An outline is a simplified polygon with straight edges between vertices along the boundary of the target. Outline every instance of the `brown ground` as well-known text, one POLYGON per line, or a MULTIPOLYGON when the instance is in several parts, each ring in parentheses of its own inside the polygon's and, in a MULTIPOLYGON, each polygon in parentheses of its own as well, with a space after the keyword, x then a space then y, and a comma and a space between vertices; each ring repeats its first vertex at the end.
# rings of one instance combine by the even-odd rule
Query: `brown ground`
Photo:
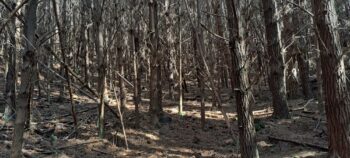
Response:
MULTIPOLYGON (((125 152, 124 141, 119 122, 111 113, 107 112, 106 135, 106 139, 100 140, 97 136, 96 123, 97 113, 96 104, 90 103, 81 96, 77 96, 76 100, 82 100, 77 105, 78 112, 87 109, 93 110, 78 114, 79 120, 78 136, 76 138, 73 133, 73 125, 71 117, 66 115, 70 113, 70 105, 67 103, 52 103, 52 105, 47 104, 45 99, 40 99, 33 109, 33 116, 40 119, 36 120, 39 131, 33 132, 27 131, 25 137, 25 143, 24 147, 26 155, 34 157, 201 157, 235 157, 238 149, 237 142, 233 141, 230 137, 229 131, 220 112, 215 110, 210 111, 208 102, 207 121, 207 125, 205 130, 200 130, 199 109, 195 101, 186 101, 184 108, 187 114, 183 116, 177 115, 177 105, 170 102, 165 103, 165 111, 172 119, 171 123, 165 124, 158 128, 154 128, 149 125, 149 120, 146 113, 146 106, 142 106, 142 120, 140 124, 140 128, 133 128, 135 119, 130 101, 124 114, 126 124, 128 141, 130 150, 125 152), (53 134, 57 139, 52 138, 51 134, 53 129, 55 129, 53 134)), ((255 112, 256 116, 260 121, 256 124, 258 137, 258 141, 261 157, 319 157, 325 154, 317 149, 285 142, 272 140, 271 137, 294 140, 301 143, 310 144, 317 144, 326 148, 326 137, 324 121, 321 122, 321 126, 316 130, 314 129, 317 123, 317 115, 310 112, 306 113, 301 109, 292 112, 292 119, 276 121, 268 118, 271 111, 267 110, 259 110, 255 112)), ((11 140, 12 128, 4 125, 4 120, 1 120, 0 141, 1 157, 8 157, 11 140)), ((304 105, 306 101, 300 100, 293 100, 289 103, 296 109, 304 105)), ((256 108, 265 109, 267 104, 261 102, 256 108)), ((235 113, 229 113, 231 120, 235 120, 235 113)), ((236 121, 234 121, 234 128, 237 129, 236 121)), ((227 105, 227 111, 233 111, 228 107, 229 103, 227 105)), ((313 101, 310 105, 316 105, 313 101)))
MULTIPOLYGON (((106 109, 106 124, 105 139, 98 139, 96 126, 97 114, 97 105, 82 95, 73 96, 78 113, 79 125, 76 136, 74 130, 68 99, 62 102, 56 102, 54 97, 50 105, 45 98, 35 97, 35 104, 32 108, 33 121, 38 130, 26 131, 25 136, 24 153, 26 157, 84 158, 103 157, 107 158, 118 157, 147 157, 151 158, 166 157, 238 157, 237 125, 235 109, 232 105, 233 100, 229 98, 228 92, 224 92, 222 95, 225 102, 224 106, 229 116, 236 133, 232 138, 220 111, 211 108, 211 103, 207 102, 207 124, 204 130, 200 129, 200 116, 198 103, 190 99, 195 97, 193 93, 187 93, 184 108, 186 114, 182 116, 177 115, 177 102, 164 101, 164 110, 167 116, 172 117, 172 122, 156 128, 151 126, 147 113, 148 100, 144 99, 141 108, 141 120, 139 129, 134 126, 135 118, 131 96, 128 97, 128 104, 124 114, 129 151, 125 151, 125 144, 119 120, 106 109)), ((327 148, 325 123, 324 118, 317 129, 318 116, 315 111, 317 105, 315 101, 308 102, 301 99, 290 100, 292 119, 284 120, 274 120, 269 118, 271 113, 270 104, 267 100, 269 91, 265 90, 257 100, 254 113, 256 118, 257 138, 260 154, 262 158, 301 157, 307 158, 316 157, 325 157, 326 153, 322 148, 327 148), (274 138, 295 141, 301 144, 291 143, 274 139, 274 138), (320 148, 308 147, 308 145, 320 146, 320 148)), ((0 118, 0 157, 9 157, 12 133, 11 123, 0 118)), ((4 106, 0 105, 1 113, 4 106)), ((111 107, 116 111, 116 106, 111 107)))

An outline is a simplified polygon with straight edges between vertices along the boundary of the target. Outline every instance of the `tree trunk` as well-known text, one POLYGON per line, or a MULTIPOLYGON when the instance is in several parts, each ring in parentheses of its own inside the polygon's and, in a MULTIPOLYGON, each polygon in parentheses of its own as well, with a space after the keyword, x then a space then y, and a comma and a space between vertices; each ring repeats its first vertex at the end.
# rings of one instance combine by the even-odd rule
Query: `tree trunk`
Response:
POLYGON ((269 56, 269 70, 270 68, 268 79, 269 77, 269 85, 272 95, 272 102, 274 110, 273 115, 274 118, 288 118, 290 117, 288 108, 286 92, 285 64, 284 57, 285 52, 282 52, 281 45, 280 27, 279 26, 278 20, 277 4, 276 0, 262 0, 264 11, 265 27, 266 31, 267 49, 269 56))
POLYGON ((195 52, 195 56, 197 60, 196 72, 197 82, 198 80, 197 100, 200 104, 201 128, 204 129, 205 125, 205 93, 204 86, 203 63, 200 54, 199 46, 198 41, 202 36, 198 38, 197 37, 197 30, 193 30, 193 36, 192 34, 193 44, 193 48, 195 52))
POLYGON ((316 33, 319 43, 321 64, 323 83, 323 90, 325 94, 325 109, 327 117, 327 125, 329 136, 329 157, 338 157, 347 158, 350 154, 350 139, 349 135, 350 129, 350 98, 346 83, 347 83, 343 57, 338 31, 337 32, 338 19, 335 7, 335 0, 314 0, 313 5, 316 33))
POLYGON ((279 16, 282 18, 283 28, 281 24, 281 36, 282 40, 281 45, 282 45, 281 49, 284 49, 285 53, 285 68, 286 82, 286 86, 287 98, 292 99, 296 99, 298 96, 299 84, 298 79, 297 66, 296 68, 297 62, 296 58, 297 50, 297 42, 293 39, 294 37, 294 30, 299 30, 294 28, 299 26, 294 26, 295 21, 294 20, 293 11, 288 11, 292 9, 290 4, 289 6, 287 1, 283 1, 282 3, 278 5, 278 7, 282 15, 279 16))
POLYGON ((12 147, 11 150, 11 158, 21 158, 22 156, 23 134, 24 134, 25 122, 28 111, 27 111, 30 106, 32 98, 33 85, 35 70, 36 63, 35 58, 36 53, 35 52, 36 49, 32 46, 35 42, 36 21, 37 19, 36 14, 38 2, 37 0, 30 0, 28 5, 26 9, 25 18, 26 23, 24 25, 24 29, 25 47, 24 51, 22 68, 21 73, 21 82, 18 97, 18 105, 16 108, 16 112, 17 112, 14 130, 12 147))
POLYGON ((171 3, 170 4, 171 1, 170 0, 166 0, 165 3, 165 18, 166 23, 165 24, 167 29, 166 30, 166 37, 167 45, 165 49, 166 49, 169 56, 168 63, 169 63, 168 66, 169 71, 168 76, 169 97, 170 100, 174 100, 174 88, 175 82, 174 78, 175 72, 175 62, 176 64, 175 57, 175 44, 174 29, 173 29, 175 25, 174 22, 176 21, 175 19, 175 15, 172 11, 170 7, 171 3))
MULTIPOLYGON (((299 38, 297 41, 295 49, 296 49, 297 53, 298 69, 299 69, 301 86, 302 86, 302 90, 304 98, 308 100, 312 97, 312 95, 309 78, 309 60, 306 39, 304 38, 299 38)), ((302 29, 301 27, 303 23, 303 19, 295 12, 294 12, 292 17, 292 21, 295 26, 293 32, 295 37, 296 35, 297 37, 298 32, 303 36, 307 36, 307 32, 302 29)), ((294 0, 294 3, 298 4, 303 7, 303 1, 305 0, 294 0)))
POLYGON ((91 1, 89 0, 84 0, 86 1, 81 1, 81 8, 82 10, 80 12, 81 16, 80 35, 81 44, 80 45, 80 51, 78 51, 82 54, 83 58, 83 64, 84 76, 84 80, 87 86, 90 87, 90 69, 89 62, 90 64, 88 45, 88 29, 86 25, 87 25, 89 18, 89 16, 88 11, 91 5, 91 1))
POLYGON ((138 28, 139 28, 139 20, 136 14, 136 12, 137 8, 138 10, 139 4, 134 1, 130 1, 131 14, 130 31, 131 48, 133 57, 133 61, 134 81, 133 79, 134 86, 133 99, 135 106, 135 113, 136 117, 135 122, 136 127, 140 126, 139 125, 139 107, 141 103, 141 90, 140 86, 141 84, 140 80, 141 78, 140 63, 140 59, 139 54, 140 56, 139 36, 140 32, 138 28))
MULTIPOLYGON (((9 100, 4 113, 4 118, 12 120, 16 107, 16 88, 17 74, 16 65, 17 67, 16 60, 17 55, 16 50, 16 36, 15 38, 16 30, 15 17, 14 17, 10 20, 8 28, 8 33, 10 41, 11 44, 9 45, 7 50, 8 60, 8 64, 7 68, 8 68, 6 76, 6 82, 5 91, 4 95, 6 100, 9 100)), ((16 9, 14 4, 12 9, 16 9)))
POLYGON ((105 109, 105 105, 104 101, 106 96, 107 91, 105 87, 106 79, 106 54, 103 48, 104 46, 102 22, 102 6, 101 1, 97 0, 93 0, 93 13, 92 17, 93 21, 93 30, 95 49, 97 55, 98 73, 98 91, 100 101, 99 106, 99 116, 98 125, 99 133, 99 137, 102 138, 104 137, 104 121, 105 109))
POLYGON ((183 66, 182 61, 183 63, 182 46, 182 32, 181 19, 182 21, 181 12, 182 14, 181 3, 182 5, 181 1, 178 1, 178 21, 178 36, 179 34, 178 41, 178 48, 179 66, 179 77, 178 81, 179 93, 179 102, 178 113, 179 115, 183 115, 183 80, 183 76, 182 72, 183 70, 183 66))
POLYGON ((160 61, 161 57, 159 52, 158 43, 159 38, 158 25, 158 7, 157 9, 158 4, 157 0, 149 0, 149 22, 150 42, 149 46, 151 51, 150 62, 150 77, 149 81, 150 85, 150 107, 149 111, 151 115, 152 119, 152 123, 155 124, 158 122, 158 119, 162 113, 162 97, 161 92, 162 94, 161 83, 161 63, 160 61))
POLYGON ((230 42, 230 50, 232 58, 232 72, 231 80, 233 80, 233 87, 232 87, 236 97, 236 102, 238 118, 239 137, 240 147, 241 156, 245 158, 258 158, 259 155, 256 143, 256 136, 252 111, 252 105, 254 104, 252 96, 253 96, 249 83, 249 71, 250 63, 248 59, 247 45, 246 40, 247 36, 246 31, 246 24, 244 15, 242 12, 245 4, 246 5, 250 3, 239 0, 236 5, 233 0, 226 0, 226 3, 228 11, 228 23, 230 42))
POLYGON ((205 55, 205 51, 204 53, 205 48, 200 46, 204 46, 203 31, 201 25, 202 16, 201 15, 201 10, 204 6, 202 0, 197 0, 197 9, 196 7, 197 13, 197 22, 195 27, 193 31, 193 42, 194 46, 195 56, 197 60, 197 76, 198 84, 199 88, 198 91, 200 106, 201 126, 202 129, 204 129, 205 125, 205 91, 204 66, 204 62, 201 55, 205 55))
POLYGON ((71 107, 71 111, 75 128, 77 128, 77 118, 75 112, 75 106, 73 102, 73 97, 71 85, 71 81, 69 75, 67 64, 67 56, 66 58, 67 52, 67 42, 66 33, 65 30, 67 29, 61 26, 65 26, 66 20, 65 21, 66 13, 67 1, 65 0, 63 0, 62 19, 62 24, 60 23, 58 15, 57 5, 55 0, 52 0, 53 3, 54 13, 56 20, 56 24, 58 28, 59 38, 61 50, 61 54, 63 62, 62 64, 61 62, 61 67, 64 67, 64 75, 67 81, 69 94, 70 98, 71 107))
POLYGON ((127 32, 128 26, 127 21, 126 14, 122 13, 120 18, 121 28, 121 36, 119 37, 122 37, 118 42, 120 50, 119 52, 118 50, 118 57, 117 55, 118 61, 118 70, 120 75, 118 78, 120 94, 119 99, 120 103, 121 111, 124 111, 126 104, 126 96, 127 90, 126 92, 125 82, 123 78, 123 77, 127 78, 126 74, 128 74, 129 73, 124 73, 128 70, 127 63, 128 46, 129 38, 127 32))

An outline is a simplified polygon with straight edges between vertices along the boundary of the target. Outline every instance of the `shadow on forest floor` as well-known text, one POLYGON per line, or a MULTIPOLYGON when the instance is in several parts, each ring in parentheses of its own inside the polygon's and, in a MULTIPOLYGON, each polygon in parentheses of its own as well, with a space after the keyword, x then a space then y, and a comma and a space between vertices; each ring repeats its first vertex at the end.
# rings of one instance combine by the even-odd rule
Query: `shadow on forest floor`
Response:
MULTIPOLYGON (((99 139, 97 135, 97 104, 90 102, 85 96, 74 95, 79 123, 77 135, 73 134, 74 128, 70 114, 70 105, 68 101, 56 102, 48 103, 45 98, 39 98, 35 100, 35 104, 32 109, 32 114, 37 127, 35 131, 26 131, 25 136, 24 152, 27 157, 57 157, 61 158, 72 157, 139 157, 238 157, 238 132, 235 109, 232 105, 232 100, 227 93, 223 93, 224 106, 235 132, 235 136, 231 136, 221 113, 211 106, 210 98, 206 104, 206 124, 205 129, 201 129, 200 118, 200 108, 195 99, 194 93, 187 93, 185 97, 184 108, 185 114, 181 116, 177 114, 177 101, 163 101, 165 115, 172 120, 156 128, 150 125, 150 120, 147 113, 149 102, 144 98, 140 111, 140 127, 135 128, 135 117, 133 104, 129 95, 127 107, 123 113, 130 150, 126 151, 120 121, 106 109, 105 139, 99 139)), ((312 101, 308 105, 310 109, 304 108, 306 101, 300 99, 290 100, 292 119, 280 120, 269 119, 271 112, 269 102, 259 100, 254 108, 254 114, 256 119, 257 139, 260 155, 267 158, 294 157, 325 157, 325 153, 321 149, 307 147, 308 144, 315 144, 323 148, 327 147, 325 122, 321 121, 319 128, 315 129, 317 122, 317 115, 314 111, 316 103, 312 101), (305 145, 299 145, 280 140, 291 140, 305 145)), ((9 157, 12 133, 12 127, 0 118, 0 157, 9 157)), ((116 111, 117 107, 112 103, 112 108, 116 111)))

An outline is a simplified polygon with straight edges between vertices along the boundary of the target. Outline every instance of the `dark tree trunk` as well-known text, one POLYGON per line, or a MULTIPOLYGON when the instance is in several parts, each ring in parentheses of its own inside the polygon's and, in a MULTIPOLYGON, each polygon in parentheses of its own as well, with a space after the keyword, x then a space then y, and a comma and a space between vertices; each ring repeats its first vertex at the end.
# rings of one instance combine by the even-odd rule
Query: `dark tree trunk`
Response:
POLYGON ((150 86, 150 107, 149 111, 151 115, 152 119, 152 123, 154 124, 158 123, 158 119, 162 113, 162 102, 161 73, 161 54, 159 53, 158 46, 159 35, 158 28, 158 17, 157 0, 149 0, 149 23, 150 41, 149 46, 151 51, 150 62, 150 80, 149 78, 150 86))
POLYGON ((327 125, 329 136, 329 157, 337 157, 346 158, 350 156, 350 139, 349 135, 350 129, 350 98, 347 86, 346 85, 346 75, 338 31, 337 32, 338 19, 335 7, 335 0, 313 0, 313 6, 316 32, 318 39, 320 51, 320 55, 322 72, 324 97, 325 101, 325 109, 327 117, 327 125))
MULTIPOLYGON (((297 54, 298 67, 300 75, 300 80, 302 88, 303 95, 305 99, 310 99, 312 96, 311 88, 309 83, 309 59, 306 40, 305 38, 299 38, 297 41, 296 46, 293 48, 296 50, 297 54)), ((303 20, 301 16, 297 14, 298 13, 294 11, 293 13, 292 22, 295 26, 293 32, 296 37, 298 33, 302 35, 303 36, 307 36, 307 32, 302 29, 303 20)), ((301 7, 304 0, 294 0, 294 3, 299 4, 301 7)))
POLYGON ((276 0, 262 0, 264 11, 265 26, 266 32, 267 48, 269 59, 269 86, 272 93, 272 102, 274 110, 273 115, 274 118, 288 118, 290 117, 288 108, 286 92, 285 64, 284 59, 284 52, 282 52, 281 45, 280 29, 278 21, 279 20, 277 15, 278 13, 276 8, 277 4, 276 0))

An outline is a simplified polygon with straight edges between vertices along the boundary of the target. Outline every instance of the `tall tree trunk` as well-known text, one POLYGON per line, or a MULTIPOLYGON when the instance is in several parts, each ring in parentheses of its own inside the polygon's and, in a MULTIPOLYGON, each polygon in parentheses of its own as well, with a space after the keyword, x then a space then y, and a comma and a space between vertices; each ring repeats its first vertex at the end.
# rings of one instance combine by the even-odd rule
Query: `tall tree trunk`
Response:
POLYGON ((278 21, 280 16, 278 15, 277 8, 277 4, 276 0, 262 0, 264 10, 264 14, 266 34, 267 45, 268 45, 267 49, 269 56, 269 85, 272 95, 273 102, 272 102, 274 110, 273 115, 274 118, 288 118, 290 117, 288 108, 286 92, 285 64, 284 57, 284 53, 281 48, 281 38, 280 29, 278 21))
POLYGON ((183 80, 183 76, 182 72, 183 70, 183 66, 182 61, 183 63, 182 46, 182 35, 181 14, 182 13, 181 6, 181 1, 178 1, 178 6, 177 10, 178 18, 178 38, 178 49, 179 67, 179 78, 178 82, 179 92, 179 102, 178 113, 179 115, 183 115, 183 80))
MULTIPOLYGON (((302 89, 303 94, 305 99, 310 99, 312 96, 310 84, 309 79, 309 62, 307 46, 306 39, 304 38, 299 38, 297 41, 296 46, 298 66, 299 71, 300 75, 300 78, 302 89)), ((293 23, 295 26, 293 31, 295 37, 298 32, 304 36, 308 35, 307 34, 304 30, 306 30, 301 28, 302 24, 302 17, 300 16, 295 12, 294 11, 292 18, 293 23)), ((305 0, 294 0, 294 3, 298 4, 302 7, 304 3, 303 1, 305 0)))
POLYGON ((344 65, 344 58, 340 43, 339 35, 337 29, 338 19, 335 7, 335 0, 314 0, 313 5, 316 33, 319 44, 323 83, 323 90, 325 94, 325 109, 327 117, 327 125, 329 136, 329 151, 330 157, 340 157, 345 158, 350 156, 350 138, 349 134, 350 130, 350 98, 347 86, 346 75, 344 65))
POLYGON ((150 60, 150 77, 149 81, 150 85, 150 107, 149 111, 151 115, 152 119, 152 123, 157 123, 158 119, 162 113, 162 95, 161 80, 161 65, 160 58, 161 60, 161 55, 159 52, 158 43, 159 39, 158 24, 158 4, 157 0, 149 0, 149 22, 150 42, 149 46, 151 51, 150 60))
POLYGON ((62 19, 62 25, 60 21, 59 21, 57 5, 55 0, 52 0, 53 3, 54 13, 56 20, 56 24, 58 28, 60 45, 61 49, 61 54, 63 62, 60 67, 64 67, 64 75, 67 81, 69 94, 70 98, 71 107, 71 111, 75 128, 77 128, 77 120, 75 112, 75 106, 73 102, 73 97, 71 85, 71 81, 69 75, 67 64, 67 56, 66 58, 67 52, 67 44, 66 28, 62 27, 63 26, 66 24, 66 13, 67 1, 65 0, 63 0, 62 19))
MULTIPOLYGON (((13 17, 10 21, 8 27, 8 33, 10 41, 11 44, 9 45, 7 50, 9 51, 7 52, 8 58, 8 67, 7 65, 8 70, 6 76, 6 82, 5 91, 4 95, 6 100, 8 100, 9 105, 7 105, 4 114, 4 118, 13 120, 13 116, 16 108, 16 88, 17 74, 16 65, 17 67, 16 60, 17 55, 16 50, 16 36, 15 38, 16 30, 15 17, 13 17)), ((14 3, 13 8, 10 9, 15 9, 15 2, 11 2, 14 3)))
POLYGON ((95 38, 94 39, 95 50, 97 55, 98 73, 98 91, 100 101, 99 106, 99 116, 98 123, 99 137, 102 138, 104 137, 104 126, 105 104, 105 99, 107 91, 105 86, 106 80, 106 54, 103 48, 104 47, 104 43, 102 23, 102 6, 101 1, 97 0, 93 0, 93 13, 92 17, 93 23, 93 34, 95 38))
MULTIPOLYGON (((197 93, 198 91, 197 98, 197 99, 200 104, 201 128, 204 129, 205 125, 205 90, 204 92, 205 84, 204 86, 203 64, 202 59, 200 55, 201 52, 198 51, 200 51, 199 46, 200 48, 199 42, 200 38, 204 36, 198 37, 200 35, 196 35, 198 30, 195 30, 195 28, 193 28, 192 38, 193 40, 193 48, 195 52, 195 58, 197 59, 196 73, 197 73, 196 75, 198 83, 198 88, 197 93)), ((197 27, 198 29, 198 26, 197 27)))
POLYGON ((128 22, 126 17, 127 15, 123 13, 120 16, 121 24, 121 36, 119 37, 122 37, 119 41, 120 46, 119 47, 121 51, 118 51, 118 67, 120 75, 118 79, 119 83, 120 96, 119 97, 121 110, 123 111, 125 109, 126 103, 126 96, 127 90, 126 92, 125 82, 122 76, 126 78, 128 77, 125 75, 129 73, 125 73, 128 69, 127 64, 126 64, 128 59, 127 58, 129 49, 128 43, 129 38, 127 32, 128 26, 128 22))
POLYGON ((90 69, 89 62, 90 64, 88 45, 88 30, 87 26, 86 26, 89 20, 89 13, 88 11, 91 6, 91 0, 84 0, 86 1, 81 1, 81 9, 80 14, 81 18, 80 31, 80 38, 81 42, 80 47, 80 51, 78 51, 82 54, 83 58, 83 64, 84 76, 84 80, 87 86, 90 87, 90 69))
MULTIPOLYGON (((65 28, 68 23, 67 15, 67 0, 60 1, 59 4, 62 3, 63 3, 61 12, 61 21, 60 23, 59 12, 59 6, 57 5, 55 0, 52 0, 53 4, 53 7, 56 20, 56 24, 58 28, 61 31, 58 31, 60 43, 61 51, 61 57, 64 64, 61 64, 60 69, 60 71, 61 75, 67 78, 66 73, 66 67, 63 65, 68 63, 66 60, 66 56, 68 52, 68 46, 66 42, 69 42, 66 40, 68 40, 67 36, 68 36, 67 32, 67 28, 65 28)), ((65 93, 65 87, 63 83, 62 83, 60 87, 60 93, 59 100, 63 100, 65 96, 64 91, 65 93)), ((64 80, 60 81, 63 82, 63 81, 64 80)))
POLYGON ((174 29, 173 29, 175 25, 174 22, 176 21, 175 19, 175 15, 170 8, 171 2, 170 0, 166 0, 165 3, 165 24, 167 29, 166 30, 166 37, 167 45, 165 49, 167 50, 167 54, 169 55, 168 63, 168 67, 169 71, 168 76, 169 96, 170 100, 174 100, 174 88, 175 82, 174 78, 175 72, 175 62, 176 64, 175 57, 175 44, 174 29))
POLYGON ((198 92, 200 104, 201 128, 204 129, 205 125, 205 84, 204 75, 205 71, 204 66, 204 62, 202 56, 203 55, 205 55, 205 51, 204 44, 203 30, 201 24, 202 18, 201 13, 202 15, 201 10, 204 6, 202 0, 197 0, 197 8, 196 6, 197 14, 197 22, 195 27, 193 31, 193 36, 194 41, 193 42, 194 46, 194 50, 196 54, 195 56, 197 60, 197 75, 198 85, 199 87, 198 92))
POLYGON ((279 25, 281 26, 281 43, 282 47, 281 47, 285 52, 285 68, 286 82, 286 86, 287 98, 294 99, 298 97, 299 83, 298 78, 298 74, 296 70, 296 64, 297 45, 293 37, 294 35, 294 28, 299 26, 294 26, 293 12, 291 7, 286 0, 277 5, 281 13, 280 17, 281 17, 283 25, 279 25))
POLYGON ((244 15, 242 12, 245 5, 250 4, 247 2, 239 1, 236 5, 233 0, 226 0, 226 3, 228 11, 228 25, 230 40, 230 50, 232 58, 232 66, 233 72, 231 78, 233 81, 233 87, 232 87, 236 97, 236 105, 238 117, 239 139, 241 156, 245 158, 258 158, 259 155, 256 143, 256 136, 252 111, 252 105, 254 104, 252 96, 253 96, 249 83, 249 71, 250 63, 248 57, 248 52, 246 40, 247 36, 246 31, 247 26, 244 15))
POLYGON ((37 19, 36 14, 38 2, 37 0, 30 0, 28 5, 26 9, 25 18, 26 23, 24 25, 24 29, 25 47, 24 51, 22 68, 21 73, 21 82, 18 97, 18 104, 16 108, 16 112, 17 112, 14 130, 12 147, 11 150, 11 158, 21 158, 22 156, 23 135, 25 126, 26 116, 28 114, 28 110, 30 106, 32 98, 33 85, 35 70, 36 63, 35 59, 35 55, 36 55, 34 46, 35 42, 36 21, 37 19))
POLYGON ((136 3, 136 1, 130 1, 131 14, 130 31, 131 48, 133 56, 133 62, 134 78, 133 83, 134 81, 134 91, 133 98, 135 106, 135 113, 136 117, 135 122, 136 127, 140 126, 139 125, 139 107, 141 103, 141 87, 140 89, 141 83, 140 81, 141 77, 140 64, 140 59, 139 54, 140 56, 139 36, 140 32, 138 28, 139 28, 139 20, 136 14, 136 11, 139 7, 139 3, 136 3))

